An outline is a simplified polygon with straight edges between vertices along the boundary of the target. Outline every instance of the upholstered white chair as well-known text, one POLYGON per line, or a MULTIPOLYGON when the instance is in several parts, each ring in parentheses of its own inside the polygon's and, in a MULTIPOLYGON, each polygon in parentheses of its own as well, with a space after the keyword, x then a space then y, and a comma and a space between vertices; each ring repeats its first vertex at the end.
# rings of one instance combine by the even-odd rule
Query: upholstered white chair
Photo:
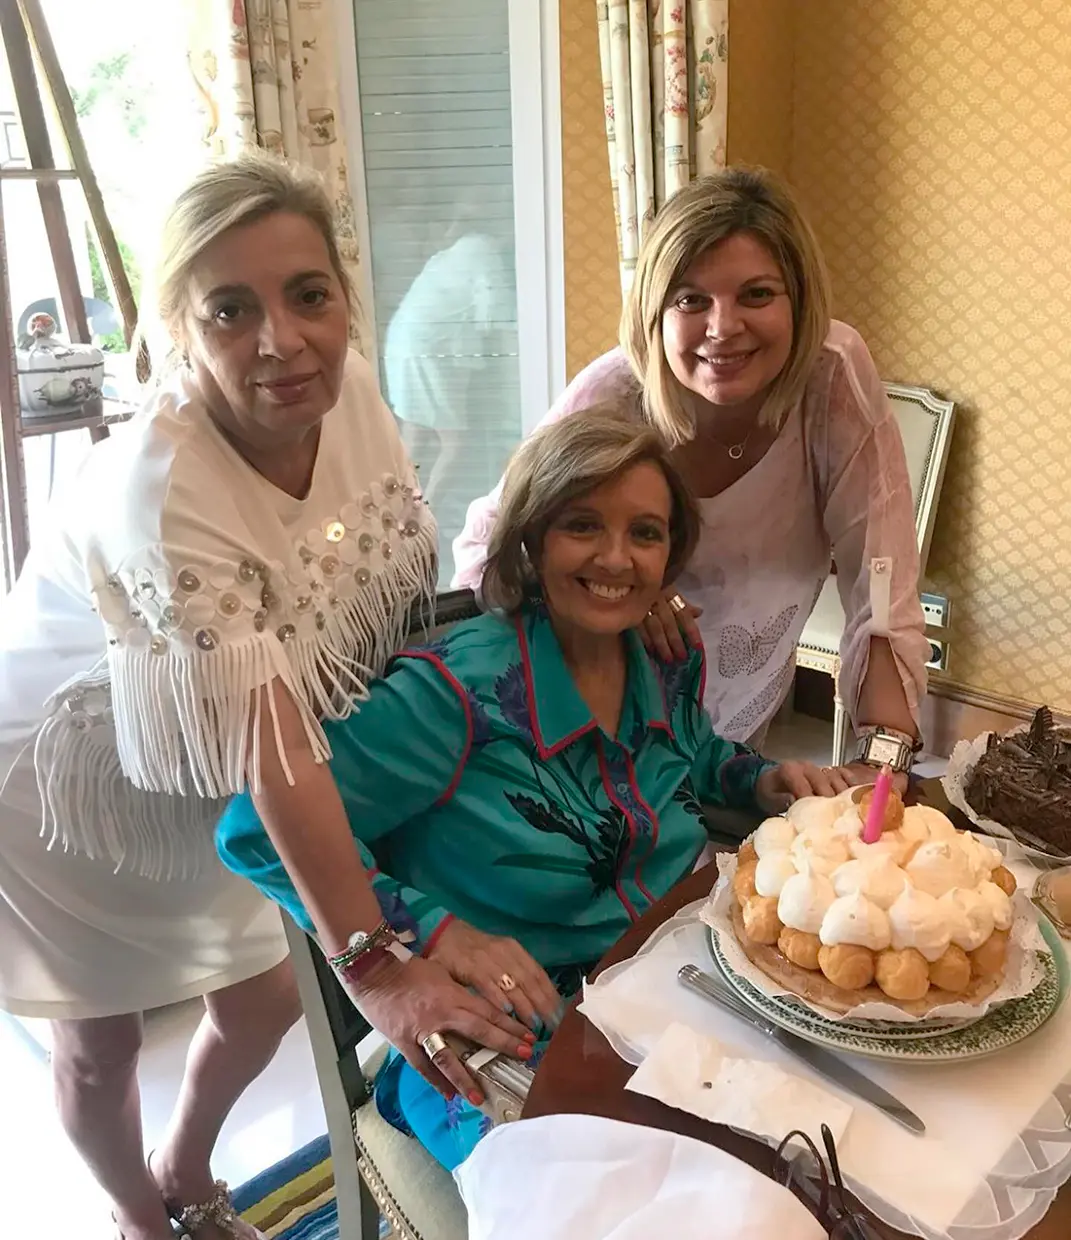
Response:
MULTIPOLYGON (((955 403, 939 398, 927 388, 888 383, 885 386, 899 425, 904 445, 915 511, 921 571, 925 570, 952 433, 955 414, 955 403)), ((797 647, 797 666, 823 672, 834 680, 834 713, 832 763, 839 766, 847 757, 848 717, 839 691, 840 645, 845 620, 835 576, 831 575, 824 585, 797 647)))

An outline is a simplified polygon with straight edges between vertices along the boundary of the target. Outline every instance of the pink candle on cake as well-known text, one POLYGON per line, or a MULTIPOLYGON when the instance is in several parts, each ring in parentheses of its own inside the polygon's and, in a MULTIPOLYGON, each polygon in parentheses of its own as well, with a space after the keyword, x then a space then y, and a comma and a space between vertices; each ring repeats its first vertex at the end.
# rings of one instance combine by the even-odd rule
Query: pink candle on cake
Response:
POLYGON ((892 785, 892 770, 887 764, 881 770, 876 779, 874 793, 868 809, 867 817, 862 832, 863 843, 871 844, 877 842, 882 836, 885 812, 892 785))

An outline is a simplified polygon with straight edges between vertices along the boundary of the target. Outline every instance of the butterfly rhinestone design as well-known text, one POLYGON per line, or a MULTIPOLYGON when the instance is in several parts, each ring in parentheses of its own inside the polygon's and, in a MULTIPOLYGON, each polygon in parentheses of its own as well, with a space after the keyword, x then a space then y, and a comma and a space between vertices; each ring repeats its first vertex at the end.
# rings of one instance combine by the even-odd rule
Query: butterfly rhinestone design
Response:
POLYGON ((762 669, 770 660, 799 610, 798 604, 793 604, 768 621, 761 631, 751 631, 737 624, 729 624, 724 627, 719 644, 718 659, 718 669, 721 676, 728 679, 744 675, 753 675, 762 669))

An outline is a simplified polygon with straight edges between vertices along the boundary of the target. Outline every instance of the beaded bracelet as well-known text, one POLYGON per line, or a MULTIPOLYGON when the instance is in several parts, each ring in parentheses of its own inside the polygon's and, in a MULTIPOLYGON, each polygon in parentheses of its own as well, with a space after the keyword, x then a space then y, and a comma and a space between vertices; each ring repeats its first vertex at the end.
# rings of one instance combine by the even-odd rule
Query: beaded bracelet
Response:
POLYGON ((346 948, 342 951, 327 958, 329 966, 337 972, 345 969, 374 948, 385 945, 396 937, 393 929, 384 918, 371 932, 361 930, 355 931, 351 936, 346 948))

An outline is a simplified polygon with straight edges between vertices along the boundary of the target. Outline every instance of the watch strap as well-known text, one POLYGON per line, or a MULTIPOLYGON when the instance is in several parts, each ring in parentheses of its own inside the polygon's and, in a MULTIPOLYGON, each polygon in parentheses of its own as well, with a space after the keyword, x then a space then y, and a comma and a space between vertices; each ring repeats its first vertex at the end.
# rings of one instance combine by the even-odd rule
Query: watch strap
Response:
POLYGON ((873 733, 899 740, 909 747, 913 754, 921 751, 923 747, 923 742, 920 735, 915 735, 884 725, 876 725, 865 729, 865 734, 873 733))
POLYGON ((913 754, 922 746, 905 734, 894 730, 879 727, 870 729, 860 737, 856 751, 856 761, 879 768, 888 764, 894 772, 905 773, 911 770, 913 754), (887 749, 893 745, 896 750, 895 755, 890 756, 887 749), (880 748, 886 752, 875 753, 880 748))

